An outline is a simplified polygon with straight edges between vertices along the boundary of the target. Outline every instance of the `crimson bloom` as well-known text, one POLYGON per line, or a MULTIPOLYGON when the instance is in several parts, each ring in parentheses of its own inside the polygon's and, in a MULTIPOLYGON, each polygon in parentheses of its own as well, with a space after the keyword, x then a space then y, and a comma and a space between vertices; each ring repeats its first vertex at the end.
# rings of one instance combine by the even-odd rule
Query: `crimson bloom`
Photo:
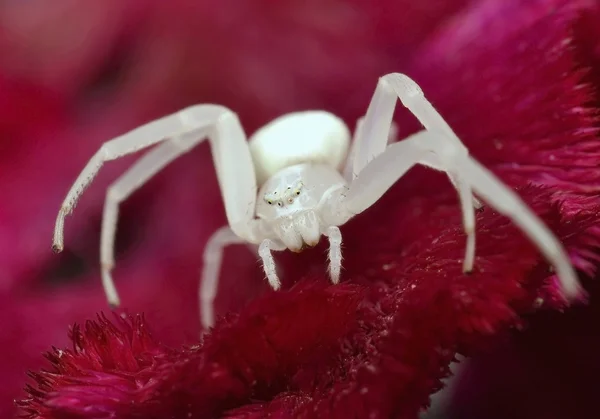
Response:
MULTIPOLYGON (((378 76, 397 70, 413 77, 477 159, 490 168, 522 196, 562 240, 583 277, 595 275, 599 237, 598 224, 598 57, 592 38, 597 11, 590 2, 565 0, 428 2, 420 10, 411 2, 341 2, 315 3, 226 2, 218 7, 181 0, 170 3, 102 2, 85 11, 74 1, 62 1, 39 22, 26 5, 11 6, 8 36, 0 45, 11 59, 0 82, 5 88, 1 130, 14 138, 3 147, 0 181, 12 197, 0 211, 6 233, 0 240, 5 275, 2 310, 6 323, 2 346, 22 348, 4 368, 3 394, 12 399, 25 369, 43 366, 37 354, 45 346, 66 347, 64 325, 90 316, 104 306, 97 273, 97 231, 106 179, 123 165, 116 164, 102 174, 69 221, 66 253, 58 259, 48 252, 53 218, 71 181, 103 140, 149 119, 195 102, 219 102, 237 111, 250 131, 282 112, 320 107, 337 113, 351 123, 364 112, 378 76), (68 34, 84 21, 88 48, 78 48, 76 36, 54 39, 58 16, 82 16, 76 23, 59 21, 68 34), (56 57, 70 57, 67 61, 45 57, 48 42, 56 57), (23 49, 23 33, 37 35, 23 49), (31 119, 31 108, 42 118, 31 119)), ((23 414, 32 418, 135 417, 415 417, 441 385, 456 354, 475 355, 538 308, 564 308, 548 265, 514 225, 487 206, 477 216, 477 270, 468 277, 460 271, 465 242, 456 194, 443 175, 418 168, 399 181, 378 204, 344 226, 344 283, 334 287, 327 282, 323 245, 299 255, 283 253, 278 259, 285 290, 269 292, 252 255, 243 247, 227 250, 216 310, 225 315, 200 343, 195 293, 201 251, 209 235, 225 222, 208 147, 198 147, 123 206, 119 235, 120 257, 114 274, 128 312, 145 312, 153 331, 151 336, 143 316, 93 320, 71 329, 72 350, 54 349, 48 355, 52 368, 31 374, 34 380, 19 403, 23 414)), ((401 137, 419 129, 411 115, 406 110, 397 114, 401 137)))

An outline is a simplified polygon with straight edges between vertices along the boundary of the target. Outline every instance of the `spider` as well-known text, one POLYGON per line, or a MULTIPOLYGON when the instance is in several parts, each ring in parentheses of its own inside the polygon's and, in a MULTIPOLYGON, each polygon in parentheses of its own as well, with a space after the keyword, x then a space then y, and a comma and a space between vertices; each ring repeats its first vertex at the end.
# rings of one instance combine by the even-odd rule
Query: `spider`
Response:
POLYGON ((102 283, 109 305, 119 306, 119 299, 111 274, 114 264, 114 244, 119 204, 169 163, 204 140, 209 140, 228 223, 213 234, 206 246, 199 294, 202 324, 206 329, 214 324, 213 303, 216 293, 223 248, 232 244, 249 243, 257 246, 267 280, 273 289, 280 289, 280 284, 272 252, 288 249, 297 252, 316 245, 322 235, 329 239, 329 277, 334 284, 339 282, 342 263, 340 226, 376 203, 385 192, 414 165, 421 164, 446 173, 458 193, 466 238, 466 249, 462 267, 465 274, 473 270, 475 251, 475 209, 482 204, 473 196, 473 192, 520 227, 554 267, 566 298, 579 295, 580 285, 564 248, 555 236, 520 198, 489 171, 470 156, 467 149, 446 122, 425 97, 420 87, 405 74, 391 73, 380 78, 365 116, 358 122, 352 143, 349 130, 341 119, 325 111, 302 111, 281 116, 257 131, 248 141, 236 114, 226 107, 209 104, 196 105, 149 123, 103 144, 85 167, 70 189, 58 214, 52 248, 59 253, 63 248, 64 219, 73 209, 78 199, 105 162, 157 145, 144 156, 108 189, 103 214, 100 255, 102 283), (418 118, 425 129, 401 141, 388 144, 397 99, 418 118))

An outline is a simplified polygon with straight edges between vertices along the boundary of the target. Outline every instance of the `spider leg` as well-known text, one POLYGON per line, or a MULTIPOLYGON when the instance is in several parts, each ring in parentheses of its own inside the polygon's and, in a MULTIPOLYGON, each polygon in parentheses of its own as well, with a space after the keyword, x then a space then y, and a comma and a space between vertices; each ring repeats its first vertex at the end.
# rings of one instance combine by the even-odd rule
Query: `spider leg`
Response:
POLYGON ((64 219, 73 209, 84 190, 91 182, 105 162, 125 156, 185 133, 199 132, 208 127, 212 128, 210 138, 213 157, 225 203, 228 220, 236 234, 243 236, 248 233, 248 221, 252 219, 256 197, 256 183, 252 160, 244 132, 235 114, 226 108, 214 105, 197 105, 149 123, 103 144, 99 150, 86 165, 70 189, 58 213, 54 234, 53 249, 58 252, 62 251, 64 246, 64 219), (236 150, 235 154, 230 150, 236 150))
POLYGON ((463 215, 464 226, 468 237, 466 254, 463 267, 467 270, 472 266, 475 247, 474 232, 475 221, 471 188, 500 212, 512 219, 525 233, 554 267, 560 280, 564 292, 567 297, 574 297, 580 294, 581 290, 579 282, 565 250, 556 237, 520 198, 517 194, 507 187, 489 171, 473 159, 452 147, 440 150, 439 134, 427 131, 421 131, 400 142, 392 144, 385 151, 370 162, 350 184, 345 194, 340 197, 332 196, 330 213, 324 215, 339 225, 373 205, 397 180, 416 164, 420 164, 450 173, 457 182, 463 215), (335 205, 336 200, 340 203, 335 205))
POLYGON ((214 105, 198 105, 149 123, 104 144, 87 164, 67 194, 57 218, 54 234, 53 249, 60 252, 63 248, 64 236, 64 219, 72 210, 83 191, 91 182, 104 163, 135 152, 161 142, 167 141, 146 155, 127 172, 109 189, 103 221, 101 256, 104 288, 110 303, 117 306, 119 300, 109 272, 114 264, 113 247, 119 203, 175 158, 184 153, 208 137, 219 182, 229 224, 234 233, 245 240, 256 242, 257 229, 253 219, 256 196, 256 183, 253 165, 245 134, 235 114, 226 108, 214 105))
POLYGON ((105 162, 119 158, 151 146, 166 139, 171 135, 181 130, 182 126, 180 118, 170 116, 152 122, 136 129, 125 135, 104 143, 98 151, 89 161, 75 181, 63 202, 56 221, 53 240, 53 251, 60 252, 64 247, 64 218, 71 213, 83 191, 91 182, 105 162))
POLYGON ((112 278, 111 272, 114 267, 114 244, 120 203, 127 199, 130 195, 171 162, 204 140, 209 130, 205 128, 196 132, 186 133, 174 137, 168 141, 157 146, 140 159, 108 188, 105 201, 102 223, 100 253, 102 281, 109 305, 116 307, 121 304, 112 278))
MULTIPOLYGON (((355 165, 354 163, 359 147, 362 153, 368 155, 372 155, 373 151, 368 150, 369 146, 372 142, 366 143, 367 136, 361 135, 361 131, 364 123, 365 117, 361 117, 357 121, 353 137, 343 171, 344 178, 349 182, 353 180, 358 174, 354 169, 355 165)), ((384 145, 384 149, 387 144, 390 143, 396 142, 398 138, 398 125, 391 120, 387 140, 384 145)), ((375 154, 380 154, 380 151, 375 154)))
POLYGON ((419 163, 425 166, 441 171, 445 172, 458 193, 460 202, 463 221, 463 228, 467 237, 467 241, 464 260, 463 261, 463 272, 468 273, 472 272, 474 264, 475 252, 475 208, 480 208, 482 204, 474 197, 470 185, 459 176, 454 168, 457 164, 452 164, 444 166, 441 162, 442 159, 437 154, 436 140, 439 141, 439 136, 429 133, 431 135, 424 135, 418 145, 419 147, 429 149, 430 153, 427 153, 419 163))
POLYGON ((355 177, 353 172, 355 156, 357 152, 360 135, 359 134, 362 128, 364 117, 359 119, 358 118, 355 129, 346 160, 342 174, 344 178, 349 183, 355 177))
POLYGON ((384 153, 380 154, 361 170, 357 177, 349 184, 348 189, 345 193, 341 204, 335 205, 336 196, 332 196, 331 202, 322 208, 331 207, 331 214, 325 214, 328 220, 335 220, 335 225, 341 225, 354 215, 361 213, 378 201, 385 192, 401 177, 411 168, 426 158, 429 152, 421 143, 432 134, 427 131, 420 131, 399 142, 389 145, 384 153))
POLYGON ((201 281, 199 291, 200 315, 202 326, 206 330, 214 325, 214 301, 218 287, 219 273, 221 266, 224 247, 234 244, 241 244, 246 241, 239 237, 231 230, 229 226, 224 226, 215 232, 209 240, 205 248, 203 257, 204 261, 201 277, 201 281))
MULTIPOLYGON (((459 152, 468 153, 467 149, 448 124, 427 99, 418 84, 406 75, 398 73, 392 73, 382 77, 376 89, 375 96, 380 95, 389 98, 398 98, 401 102, 421 123, 428 131, 440 134, 443 139, 448 142, 447 146, 453 147, 459 152)), ((461 195, 459 182, 453 173, 447 172, 448 177, 454 186, 461 195)), ((477 199, 471 196, 472 205, 476 208, 480 208, 482 205, 477 199)))
POLYGON ((468 158, 460 167, 462 178, 469 183, 476 193, 480 196, 498 211, 508 217, 519 226, 522 230, 538 248, 555 269, 566 297, 573 298, 580 296, 583 292, 577 276, 570 262, 567 252, 557 238, 520 198, 515 192, 503 184, 494 174, 472 158, 468 158))
POLYGON ((388 143, 392 121, 397 99, 396 95, 392 90, 390 95, 387 89, 387 84, 380 78, 375 91, 368 108, 366 114, 357 124, 353 146, 354 152, 350 161, 354 177, 359 174, 368 163, 384 151, 388 143))
POLYGON ((474 198, 471 189, 468 183, 459 180, 456 185, 458 190, 461 206, 463 221, 463 227, 467 237, 467 241, 464 260, 463 261, 463 272, 468 273, 472 272, 474 264, 475 252, 475 243, 476 239, 475 232, 475 209, 474 198))
POLYGON ((263 240, 259 247, 258 253, 262 260, 263 264, 263 268, 269 283, 274 290, 277 290, 282 286, 276 272, 276 265, 272 255, 272 251, 282 251, 288 248, 278 240, 268 238, 263 240))
MULTIPOLYGON (((377 85, 366 114, 357 126, 350 162, 352 169, 346 169, 346 173, 352 173, 356 176, 366 165, 385 150, 389 140, 397 135, 397 127, 392 121, 394 110, 398 99, 421 123, 428 131, 440 134, 447 142, 446 146, 450 147, 454 146, 456 150, 460 150, 466 154, 467 150, 451 128, 425 97, 419 85, 403 73, 391 73, 380 78, 377 85)), ((454 187, 458 190, 457 181, 452 174, 447 173, 454 187)), ((476 198, 472 197, 473 205, 477 208, 481 207, 481 204, 476 198)))
MULTIPOLYGON (((415 116, 428 131, 434 132, 443 135, 447 141, 457 148, 466 150, 466 148, 447 123, 426 98, 417 83, 404 74, 396 73, 391 73, 380 78, 374 95, 373 102, 377 101, 385 106, 393 108, 397 98, 415 116)), ((365 126, 368 124, 365 120, 365 126)))

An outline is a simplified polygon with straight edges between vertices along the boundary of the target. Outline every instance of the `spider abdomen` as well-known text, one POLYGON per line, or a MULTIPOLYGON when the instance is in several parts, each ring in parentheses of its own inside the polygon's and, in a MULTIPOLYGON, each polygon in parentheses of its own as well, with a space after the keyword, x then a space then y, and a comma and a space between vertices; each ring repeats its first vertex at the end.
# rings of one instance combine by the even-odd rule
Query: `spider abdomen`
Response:
POLYGON ((303 163, 309 163, 326 164, 340 170, 345 160, 350 141, 350 131, 341 119, 330 113, 323 111, 303 111, 284 115, 275 119, 257 131, 250 139, 249 144, 255 168, 258 185, 262 185, 266 180, 284 168, 303 163))

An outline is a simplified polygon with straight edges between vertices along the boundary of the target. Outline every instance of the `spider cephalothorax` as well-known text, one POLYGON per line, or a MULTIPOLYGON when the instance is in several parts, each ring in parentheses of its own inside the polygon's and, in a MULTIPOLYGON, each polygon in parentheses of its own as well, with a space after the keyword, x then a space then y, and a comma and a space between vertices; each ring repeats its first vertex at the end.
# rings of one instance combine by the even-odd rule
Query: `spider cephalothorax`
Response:
POLYGON ((113 249, 119 203, 170 162, 205 139, 209 139, 229 225, 217 230, 206 245, 200 292, 202 324, 207 328, 214 323, 213 302, 216 292, 223 248, 230 244, 247 242, 257 245, 267 279, 274 290, 280 287, 272 252, 285 250, 300 251, 306 246, 314 246, 324 234, 329 240, 329 271, 332 282, 337 283, 340 277, 342 236, 338 227, 374 204, 401 177, 414 165, 419 164, 446 172, 459 195, 467 241, 463 269, 466 273, 473 269, 475 250, 475 225, 474 208, 480 205, 473 192, 499 211, 512 219, 534 243, 554 267, 567 297, 577 296, 580 285, 563 247, 553 234, 516 194, 470 156, 467 149, 445 121, 427 100, 418 85, 405 75, 393 73, 380 78, 366 115, 358 124, 350 148, 350 131, 342 120, 324 111, 297 112, 279 117, 256 132, 248 141, 236 115, 225 107, 214 105, 197 105, 145 125, 104 144, 84 169, 68 193, 57 218, 53 248, 62 251, 64 218, 71 212, 78 198, 104 163, 159 143, 108 189, 107 193, 101 240, 101 268, 103 284, 110 305, 119 305, 119 299, 110 274, 114 265, 113 249), (398 98, 419 120, 425 129, 401 141, 388 144, 394 109, 398 98))

